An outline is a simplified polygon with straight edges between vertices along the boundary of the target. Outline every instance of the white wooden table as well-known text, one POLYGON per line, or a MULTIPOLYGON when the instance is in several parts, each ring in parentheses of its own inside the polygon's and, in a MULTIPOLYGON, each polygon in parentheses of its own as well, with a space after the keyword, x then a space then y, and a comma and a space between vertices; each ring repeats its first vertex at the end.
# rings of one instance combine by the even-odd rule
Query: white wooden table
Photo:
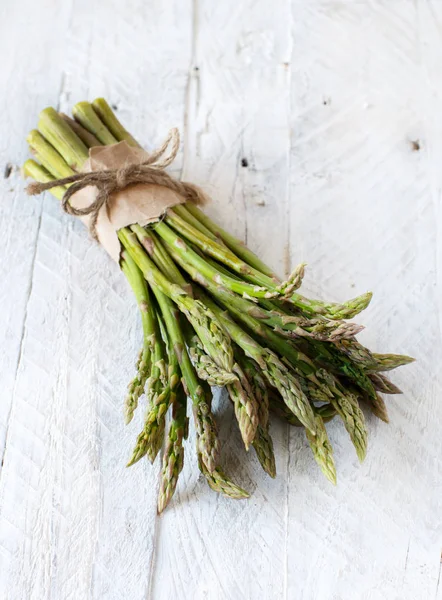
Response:
POLYGON ((4 0, 0 6, 0 119, 1 123, 0 320, 0 598, 5 600, 140 599, 441 600, 440 577, 442 538, 441 213, 442 161, 442 0, 172 0, 97 0, 4 0), (180 127, 184 140, 176 172, 204 187, 214 198, 207 211, 283 273, 302 259, 309 264, 305 287, 309 294, 340 301, 371 288, 375 300, 360 320, 368 326, 361 339, 376 351, 404 351, 419 359, 393 376, 405 395, 388 398, 391 425, 369 418, 369 453, 361 467, 341 423, 329 427, 338 469, 338 486, 333 488, 320 474, 300 431, 273 425, 279 476, 273 482, 262 473, 255 457, 244 453, 227 403, 219 407, 224 459, 233 477, 253 493, 249 501, 233 502, 214 495, 199 476, 191 446, 172 506, 160 518, 155 514, 159 464, 124 467, 142 418, 125 428, 122 417, 122 403, 142 334, 133 297, 117 268, 74 219, 65 215, 52 197, 28 198, 18 169, 28 155, 24 136, 35 126, 39 110, 49 104, 67 111, 76 101, 105 95, 116 107, 119 117, 148 147, 160 142, 171 125, 180 127))

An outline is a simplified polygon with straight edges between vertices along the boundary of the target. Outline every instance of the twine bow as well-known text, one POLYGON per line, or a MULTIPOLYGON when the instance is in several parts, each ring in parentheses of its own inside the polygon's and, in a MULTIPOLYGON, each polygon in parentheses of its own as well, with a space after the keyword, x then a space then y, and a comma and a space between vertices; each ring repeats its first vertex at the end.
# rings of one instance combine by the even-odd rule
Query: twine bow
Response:
POLYGON ((184 199, 199 203, 203 201, 203 195, 197 187, 185 182, 178 181, 166 173, 164 169, 172 163, 178 152, 180 140, 178 129, 172 128, 161 146, 153 152, 141 163, 125 165, 114 169, 105 169, 93 172, 78 173, 68 177, 45 182, 34 182, 28 185, 26 189, 29 195, 36 195, 57 186, 69 185, 62 198, 62 208, 66 213, 76 216, 85 216, 90 215, 89 229, 94 239, 98 240, 96 228, 99 213, 103 206, 108 206, 112 194, 134 184, 151 184, 163 186, 181 195, 184 199), (98 192, 94 201, 88 206, 84 208, 76 208, 70 204, 70 199, 74 194, 87 186, 95 186, 98 192))

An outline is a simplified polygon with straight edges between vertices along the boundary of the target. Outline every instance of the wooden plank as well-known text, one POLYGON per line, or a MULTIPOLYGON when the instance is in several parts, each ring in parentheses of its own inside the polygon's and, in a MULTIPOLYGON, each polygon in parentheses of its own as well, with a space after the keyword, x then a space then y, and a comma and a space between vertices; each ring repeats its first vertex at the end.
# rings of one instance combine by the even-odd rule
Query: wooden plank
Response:
MULTIPOLYGON (((129 289, 118 269, 98 246, 91 242, 81 223, 63 214, 54 199, 47 197, 36 245, 32 287, 27 308, 26 330, 16 382, 1 489, 2 499, 1 541, 3 598, 145 598, 148 594, 155 540, 158 465, 153 468, 145 462, 127 471, 124 466, 142 424, 143 404, 133 424, 125 429, 122 416, 122 403, 141 341, 141 327, 129 289)), ((22 106, 29 129, 36 121, 38 111, 49 103, 67 110, 78 100, 104 95, 116 104, 123 120, 144 142, 160 143, 171 125, 183 126, 183 106, 190 50, 189 6, 181 1, 166 11, 160 3, 99 3, 92 11, 90 3, 77 0, 44 32, 46 38, 54 27, 57 44, 51 51, 58 55, 55 81, 46 85, 53 97, 37 97, 31 106, 22 106), (158 50, 139 58, 146 39, 158 50), (164 43, 169 34, 174 44, 164 43), (115 31, 113 18, 120 24, 115 31)), ((33 41, 23 38, 22 85, 26 85, 33 41)), ((21 195, 21 213, 30 202, 21 195)), ((23 150, 24 131, 20 133, 20 146, 23 150)), ((18 19, 10 26, 19 29, 18 19)), ((13 114, 17 123, 24 117, 13 114)), ((38 63, 45 66, 45 55, 38 63)))
MULTIPOLYGON (((271 5, 250 0, 245 2, 195 2, 194 25, 194 49, 188 103, 184 179, 200 183, 213 199, 205 210, 220 223, 246 241, 280 271, 284 270, 284 252, 287 241, 286 215, 289 140, 288 121, 289 72, 286 63, 290 54, 288 2, 279 0, 271 5)), ((152 597, 159 600, 182 595, 191 598, 281 598, 284 590, 285 555, 284 551, 287 453, 286 449, 287 429, 283 426, 273 426, 278 477, 274 482, 263 473, 252 450, 247 456, 241 443, 231 408, 224 396, 216 406, 221 427, 222 461, 232 478, 253 493, 251 500, 238 502, 216 496, 198 474, 193 448, 193 435, 187 446, 187 458, 173 506, 162 516, 157 543, 156 567, 152 597)))
POLYGON ((6 598, 31 597, 31 594, 13 592, 14 581, 23 570, 31 570, 31 562, 21 560, 27 548, 26 522, 28 515, 25 509, 35 481, 38 458, 29 447, 29 434, 24 424, 36 416, 35 410, 31 412, 38 380, 29 381, 28 398, 24 398, 19 410, 13 399, 17 398, 19 383, 15 379, 18 370, 23 369, 25 347, 29 338, 30 300, 36 264, 35 248, 41 225, 42 199, 29 199, 24 192, 19 169, 27 154, 25 136, 33 126, 38 109, 49 102, 48 90, 59 89, 62 55, 51 52, 58 33, 53 36, 50 15, 57 21, 61 38, 66 29, 70 7, 68 2, 62 6, 55 2, 49 2, 43 7, 31 2, 24 2, 3 4, 0 9, 1 19, 4 26, 0 43, 5 58, 0 65, 0 78, 2 90, 0 117, 2 127, 1 156, 2 171, 1 188, 2 194, 0 228, 2 242, 0 250, 1 292, 0 336, 1 340, 0 367, 2 386, 2 400, 0 404, 0 453, 1 457, 0 478, 0 596, 6 598), (17 410, 21 415, 21 429, 18 433, 17 410), (41 37, 39 43, 35 45, 35 30, 41 37))
POLYGON ((292 476, 289 501, 288 555, 299 557, 288 573, 287 597, 315 599, 344 598, 434 598, 440 566, 440 541, 436 535, 440 511, 440 468, 436 458, 441 452, 439 425, 442 411, 439 399, 442 379, 433 366, 441 360, 441 342, 438 318, 441 305, 436 251, 440 225, 440 178, 441 120, 439 115, 440 90, 436 82, 436 64, 440 70, 441 5, 409 2, 352 2, 319 0, 309 3, 294 0, 292 90, 293 130, 291 185, 292 252, 310 264, 305 289, 318 296, 338 301, 371 288, 375 293, 373 305, 358 319, 368 326, 361 339, 377 351, 403 351, 418 357, 418 362, 391 377, 405 392, 404 396, 387 399, 392 423, 388 426, 369 417, 369 451, 364 466, 359 466, 343 429, 337 422, 329 426, 339 475, 336 489, 318 477, 304 441, 294 433, 289 451, 296 456, 296 476, 292 476))
MULTIPOLYGON (((20 166, 24 159, 26 145, 25 136, 33 125, 33 118, 38 108, 48 102, 47 88, 58 89, 60 74, 60 57, 52 55, 51 48, 52 43, 48 38, 51 30, 44 11, 25 1, 20 5, 3 5, 0 9, 1 18, 5 26, 0 45, 8 59, 0 64, 0 79, 2 90, 0 120, 3 133, 0 144, 1 170, 0 182, 2 201, 0 205, 0 233, 2 241, 0 271, 2 284, 0 294, 1 311, 0 318, 0 336, 3 341, 0 352, 0 371, 2 375, 2 401, 0 405, 0 456, 2 460, 6 441, 11 402, 24 334, 24 325, 31 284, 31 279, 35 255, 35 240, 39 230, 42 202, 40 198, 30 202, 23 192, 23 185, 19 172, 20 166), (29 55, 33 26, 41 30, 42 42, 33 53, 29 55), (23 21, 23 12, 29 17, 23 21)), ((54 16, 59 22, 61 31, 66 23, 69 7, 52 7, 54 16)))

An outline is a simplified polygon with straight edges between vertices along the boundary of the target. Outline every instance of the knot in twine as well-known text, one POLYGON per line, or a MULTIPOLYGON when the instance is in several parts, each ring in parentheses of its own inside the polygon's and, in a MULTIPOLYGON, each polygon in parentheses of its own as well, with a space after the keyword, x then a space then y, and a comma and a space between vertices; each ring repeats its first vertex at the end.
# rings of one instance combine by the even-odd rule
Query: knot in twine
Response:
POLYGON ((53 180, 44 183, 34 182, 28 185, 26 189, 29 195, 36 195, 56 187, 70 184, 62 197, 62 208, 68 214, 81 217, 90 215, 89 230, 94 239, 98 241, 96 227, 99 213, 103 206, 107 207, 113 194, 131 185, 138 184, 151 184, 163 186, 181 195, 185 200, 200 203, 204 200, 202 193, 197 187, 185 182, 178 181, 166 173, 164 169, 171 164, 176 157, 179 147, 180 139, 178 129, 173 127, 161 146, 140 163, 130 164, 113 169, 105 169, 92 172, 78 173, 68 177, 53 180), (88 206, 84 208, 76 208, 70 204, 70 199, 74 194, 87 186, 93 186, 97 188, 98 192, 94 201, 88 206))

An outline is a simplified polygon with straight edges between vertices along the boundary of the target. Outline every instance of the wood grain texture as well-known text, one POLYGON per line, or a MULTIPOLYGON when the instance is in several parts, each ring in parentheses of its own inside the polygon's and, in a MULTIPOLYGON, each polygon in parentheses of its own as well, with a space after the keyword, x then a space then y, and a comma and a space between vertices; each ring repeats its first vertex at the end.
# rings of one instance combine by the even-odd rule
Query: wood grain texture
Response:
POLYGON ((279 600, 441 600, 442 418, 441 264, 442 120, 442 4, 437 0, 252 0, 99 1, 18 0, 1 4, 1 62, 0 223, 0 373, 2 382, 0 416, 0 597, 9 600, 124 599, 279 600), (187 180, 201 184, 214 198, 206 211, 245 241, 283 275, 301 259, 309 263, 305 289, 312 295, 337 301, 371 288, 375 293, 373 304, 363 316, 363 340, 377 351, 405 351, 419 359, 393 377, 406 394, 388 400, 390 426, 369 418, 369 452, 361 467, 340 423, 329 426, 338 469, 338 485, 335 489, 320 475, 301 432, 273 425, 278 476, 274 482, 263 474, 254 455, 243 450, 227 398, 216 398, 215 408, 220 422, 224 465, 234 479, 254 494, 249 501, 233 502, 215 495, 200 478, 193 452, 193 432, 187 443, 185 465, 172 506, 159 518, 156 514, 158 465, 138 464, 127 471, 124 465, 142 421, 142 409, 129 427, 123 426, 122 402, 142 337, 134 303, 123 277, 77 222, 63 214, 52 197, 28 199, 18 169, 27 156, 25 137, 44 105, 58 106, 66 111, 78 100, 104 95, 115 105, 119 116, 148 148, 160 141, 173 124, 183 131, 183 150, 173 169, 187 180))

